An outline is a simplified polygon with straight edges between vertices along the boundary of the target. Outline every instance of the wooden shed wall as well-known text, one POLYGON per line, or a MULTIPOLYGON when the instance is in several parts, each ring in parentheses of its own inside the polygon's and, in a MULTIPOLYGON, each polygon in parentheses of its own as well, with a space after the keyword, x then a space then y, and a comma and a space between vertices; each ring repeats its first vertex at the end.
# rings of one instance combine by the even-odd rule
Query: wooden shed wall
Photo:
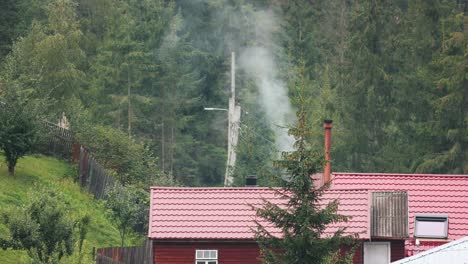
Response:
POLYGON ((407 192, 372 192, 371 223, 371 236, 374 237, 399 238, 404 238, 408 237, 408 197, 407 192))
MULTIPOLYGON (((391 262, 396 261, 401 259, 405 257, 405 240, 372 240, 375 241, 386 241, 390 242, 390 252, 391 262)), ((358 243, 361 243, 355 250, 353 257, 353 264, 363 264, 364 258, 364 253, 363 244, 361 244, 365 241, 361 241, 358 243)), ((347 247, 342 249, 342 253, 347 255, 350 249, 351 248, 347 247)))
POLYGON ((154 241, 153 248, 154 264, 188 264, 195 263, 195 253, 197 249, 202 250, 204 249, 209 250, 218 250, 218 264, 236 264, 240 263, 247 264, 261 264, 261 262, 257 259, 260 253, 257 244, 252 242, 217 242, 158 242, 154 241))
POLYGON ((392 240, 391 243, 391 260, 392 262, 395 261, 405 258, 405 240, 392 240))
MULTIPOLYGON (((153 250, 154 264, 186 264, 195 263, 195 253, 197 249, 218 250, 218 264, 232 264, 236 263, 251 264, 261 264, 261 262, 257 259, 260 253, 259 249, 256 243, 240 242, 209 242, 153 242, 153 250)), ((404 240, 391 240, 391 261, 395 261, 405 257, 405 247, 404 240)), ((362 245, 357 248, 353 257, 353 264, 363 264, 363 249, 362 245)), ((343 252, 345 255, 349 248, 344 248, 343 252)), ((389 241, 387 240, 375 240, 378 241, 389 241)))

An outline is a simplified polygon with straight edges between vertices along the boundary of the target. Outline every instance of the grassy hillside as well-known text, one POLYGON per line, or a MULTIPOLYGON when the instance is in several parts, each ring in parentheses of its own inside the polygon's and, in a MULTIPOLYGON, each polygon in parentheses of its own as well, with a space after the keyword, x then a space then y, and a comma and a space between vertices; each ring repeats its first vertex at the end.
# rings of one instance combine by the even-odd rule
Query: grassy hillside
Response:
MULTIPOLYGON (((73 181, 73 175, 75 175, 75 170, 68 164, 53 158, 41 156, 29 156, 20 160, 17 166, 15 176, 9 176, 7 172, 7 167, 3 160, 3 156, 0 156, 0 215, 10 208, 23 205, 27 200, 32 190, 44 186, 53 190, 61 192, 70 204, 73 214, 82 215, 87 214, 91 216, 90 230, 84 243, 84 250, 86 257, 82 263, 91 263, 91 253, 93 247, 99 247, 116 246, 120 245, 119 235, 118 231, 109 219, 109 213, 105 211, 104 206, 85 192, 80 190, 79 186, 73 181)), ((0 263, 5 264, 30 263, 29 259, 25 251, 4 250, 0 249, 0 263)), ((8 229, 0 222, 0 236, 5 237, 8 233, 8 229)), ((72 259, 61 261, 64 263, 71 263, 76 262, 72 259)))

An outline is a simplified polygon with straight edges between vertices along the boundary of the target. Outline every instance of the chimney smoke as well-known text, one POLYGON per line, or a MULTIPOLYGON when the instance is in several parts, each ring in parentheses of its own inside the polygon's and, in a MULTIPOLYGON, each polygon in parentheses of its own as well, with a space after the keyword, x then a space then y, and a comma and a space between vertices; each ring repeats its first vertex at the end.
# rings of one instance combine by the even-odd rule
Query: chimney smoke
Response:
POLYGON ((323 126, 325 130, 325 163, 323 175, 323 184, 328 183, 331 179, 331 152, 330 154, 331 148, 331 131, 333 124, 332 125, 332 120, 324 120, 324 122, 323 126))

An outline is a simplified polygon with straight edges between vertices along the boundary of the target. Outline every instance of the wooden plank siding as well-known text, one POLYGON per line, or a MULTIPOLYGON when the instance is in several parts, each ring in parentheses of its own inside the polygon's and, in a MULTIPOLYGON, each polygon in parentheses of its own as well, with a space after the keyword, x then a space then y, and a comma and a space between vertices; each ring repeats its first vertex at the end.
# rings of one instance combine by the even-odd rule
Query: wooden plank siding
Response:
MULTIPOLYGON (((354 253, 353 258, 353 264, 362 264, 363 262, 363 252, 362 241, 357 242, 362 244, 356 247, 354 253)), ((341 253, 344 257, 344 255, 350 254, 351 247, 344 247, 341 249, 341 253)))
POLYGON ((405 258, 405 241, 403 240, 392 240, 391 243, 391 260, 392 262, 395 261, 405 258))
POLYGON ((154 251, 153 255, 155 264, 181 264, 186 263, 188 264, 195 263, 195 254, 196 250, 218 250, 218 264, 261 264, 262 262, 258 259, 260 252, 258 245, 254 242, 173 242, 154 242, 153 247, 154 251))
POLYGON ((371 237, 400 238, 404 238, 408 237, 408 197, 406 192, 374 192, 372 195, 371 218, 371 237))
MULTIPOLYGON (((261 264, 262 262, 258 259, 260 252, 258 245, 254 242, 236 242, 222 242, 218 243, 214 242, 153 242, 153 250, 154 264, 176 264, 195 263, 195 254, 196 250, 218 250, 218 264, 236 264, 240 263, 247 264, 261 264)), ((405 250, 404 240, 391 240, 391 261, 395 261, 404 258, 405 250)), ((353 264, 363 264, 363 248, 362 244, 356 248, 353 258, 353 264)), ((349 254, 350 248, 343 248, 342 253, 345 254, 349 254)), ((375 240, 378 241, 389 241, 387 240, 375 240)))

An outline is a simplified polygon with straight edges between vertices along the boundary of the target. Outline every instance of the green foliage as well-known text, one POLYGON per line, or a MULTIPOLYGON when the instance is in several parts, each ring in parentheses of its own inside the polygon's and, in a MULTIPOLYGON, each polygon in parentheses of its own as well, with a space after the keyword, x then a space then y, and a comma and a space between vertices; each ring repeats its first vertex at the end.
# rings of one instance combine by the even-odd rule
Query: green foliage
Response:
POLYGON ((0 4, 0 61, 2 61, 4 56, 10 51, 11 46, 12 42, 15 37, 14 30, 14 26, 20 19, 18 9, 18 1, 12 0, 2 1, 0 4))
MULTIPOLYGON (((258 45, 270 46, 279 71, 279 79, 287 80, 291 100, 297 95, 294 88, 303 62, 307 97, 313 98, 307 106, 307 122, 314 128, 307 141, 314 146, 322 145, 322 119, 333 119, 335 124, 333 140, 333 168, 343 171, 466 173, 465 99, 463 69, 466 40, 460 38, 463 27, 461 15, 466 7, 453 0, 377 1, 349 1, 339 0, 297 1, 209 0, 197 1, 131 0, 10 0, 0 4, 0 59, 3 63, 0 73, 0 91, 8 87, 27 92, 34 98, 49 102, 44 114, 50 118, 60 116, 64 111, 73 124, 72 130, 98 126, 101 134, 118 139, 125 143, 99 144, 100 153, 112 152, 113 144, 122 150, 130 149, 123 135, 130 136, 150 158, 144 161, 125 156, 122 166, 110 164, 113 171, 126 182, 147 181, 153 175, 163 173, 185 185, 222 185, 225 168, 227 126, 224 113, 202 112, 203 107, 226 107, 229 94, 229 53, 234 50, 238 55, 246 48, 258 45), (253 17, 265 10, 271 11, 278 26, 268 43, 260 43, 264 25, 255 25, 253 17), (74 117, 89 113, 86 122, 74 117)), ((271 129, 258 105, 258 89, 239 68, 236 77, 238 102, 252 117, 243 115, 235 176, 237 185, 242 185, 245 175, 257 173, 261 185, 270 185, 267 175, 275 172, 269 160, 276 155, 269 142, 257 137, 255 133, 275 142, 271 129)), ((127 154, 118 150, 114 157, 127 154)))
POLYGON ((133 183, 152 184, 167 185, 171 182, 167 177, 160 173, 157 167, 157 161, 148 150, 145 146, 131 139, 123 132, 117 129, 101 126, 91 126, 83 124, 80 128, 76 130, 76 136, 81 143, 90 151, 103 167, 114 173, 118 180, 124 185, 133 183))
POLYGON ((134 228, 140 225, 139 229, 146 233, 149 213, 149 201, 146 200, 149 194, 131 186, 127 186, 115 185, 112 189, 107 192, 105 200, 106 207, 112 211, 114 220, 116 221, 118 226, 121 240, 121 246, 125 246, 125 239, 127 235, 131 233, 134 228))
POLYGON ((444 33, 443 40, 441 43, 441 53, 435 56, 426 73, 431 76, 424 76, 432 82, 430 92, 426 98, 427 104, 431 106, 431 110, 432 120, 425 121, 421 124, 423 131, 433 138, 429 153, 425 155, 424 160, 417 166, 416 171, 420 172, 453 173, 457 174, 466 173, 468 168, 467 157, 468 135, 466 127, 466 123, 468 114, 466 105, 468 104, 468 79, 466 73, 466 68, 468 64, 467 51, 468 53, 468 42, 462 31, 463 27, 463 12, 452 16, 442 22, 445 29, 448 33, 444 33))
MULTIPOLYGON (((5 215, 3 221, 8 226, 10 233, 10 238, 5 244, 14 249, 22 249, 27 250, 29 255, 35 263, 59 263, 63 257, 71 255, 74 250, 76 236, 74 233, 75 221, 69 217, 67 206, 63 201, 63 197, 56 193, 45 190, 40 190, 34 193, 29 203, 24 207, 5 215)), ((86 227, 89 223, 89 216, 78 221, 79 225, 79 229, 80 251, 82 243, 86 235, 86 227)))
MULTIPOLYGON (((74 253, 70 256, 63 257, 61 263, 92 263, 92 247, 108 247, 120 244, 118 228, 110 220, 110 216, 103 204, 95 200, 92 195, 83 192, 74 180, 76 173, 74 169, 64 162, 51 158, 40 156, 27 156, 18 162, 15 177, 7 177, 7 167, 4 163, 0 163, 0 186, 9 186, 0 190, 0 215, 9 214, 16 211, 16 207, 20 207, 29 203, 31 195, 39 190, 47 189, 47 192, 54 192, 66 203, 67 217, 75 220, 75 240, 74 253), (80 242, 80 234, 87 230, 86 236, 82 244, 82 250, 79 252, 80 242), (86 216, 91 216, 89 225, 80 222, 85 220, 86 216)), ((0 256, 1 262, 7 264, 28 263, 32 261, 25 250, 16 250, 10 249, 2 250, 0 246, 0 256)), ((10 236, 9 228, 0 221, 0 240, 6 241, 10 236)), ((140 237, 132 233, 130 242, 135 245, 140 242, 140 237)))
POLYGON ((38 112, 39 108, 36 107, 34 102, 17 93, 9 88, 1 98, 0 96, 0 147, 3 151, 7 162, 10 175, 14 175, 16 166, 18 159, 31 152, 34 148, 39 138, 39 132, 40 120, 38 120, 38 112))
POLYGON ((14 83, 17 89, 29 89, 33 91, 36 98, 47 99, 54 99, 49 112, 57 116, 66 109, 65 101, 73 96, 78 96, 77 92, 85 75, 81 67, 85 57, 80 45, 82 34, 78 27, 75 10, 75 3, 70 0, 56 0, 49 3, 46 8, 47 22, 34 21, 26 36, 20 38, 13 46, 12 51, 8 56, 4 66, 3 77, 7 83, 14 83))
POLYGON ((257 222, 256 238, 261 250, 264 263, 323 263, 336 257, 334 263, 347 263, 344 258, 336 255, 343 245, 352 246, 354 238, 350 235, 343 235, 345 229, 340 229, 330 236, 323 234, 329 224, 348 221, 348 216, 337 214, 338 206, 338 200, 333 201, 325 205, 320 205, 322 195, 327 189, 328 185, 320 186, 314 186, 312 175, 320 171, 323 166, 323 158, 312 149, 306 140, 310 135, 311 131, 306 121, 307 117, 305 110, 307 99, 303 97, 304 83, 302 83, 299 93, 299 105, 303 106, 297 112, 298 121, 296 126, 290 128, 289 133, 296 139, 294 152, 284 152, 281 160, 276 161, 276 165, 287 173, 280 179, 281 189, 274 189, 277 195, 285 199, 287 203, 283 206, 266 201, 263 208, 257 208, 257 215, 265 220, 281 231, 281 238, 271 233, 266 226, 257 222))

